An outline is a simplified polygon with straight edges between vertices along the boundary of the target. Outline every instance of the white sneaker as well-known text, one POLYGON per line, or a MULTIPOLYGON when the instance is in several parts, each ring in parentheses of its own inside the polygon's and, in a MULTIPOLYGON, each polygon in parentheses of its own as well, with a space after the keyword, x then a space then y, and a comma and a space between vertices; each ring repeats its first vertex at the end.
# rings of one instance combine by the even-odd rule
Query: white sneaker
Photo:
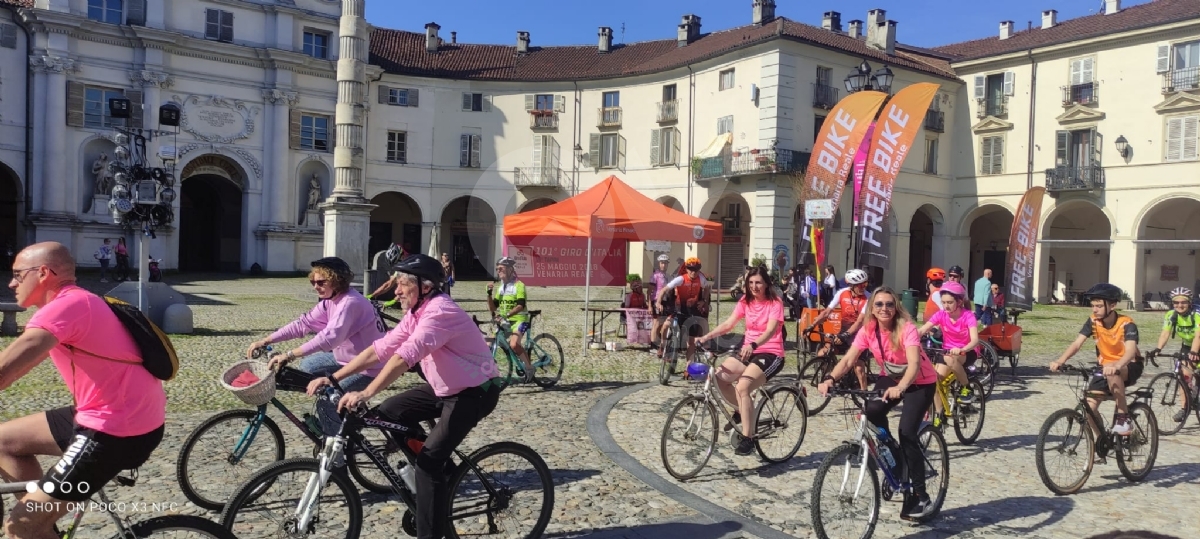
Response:
POLYGON ((1122 436, 1126 436, 1130 434, 1132 430, 1128 416, 1123 414, 1120 414, 1116 416, 1111 432, 1114 434, 1122 436))

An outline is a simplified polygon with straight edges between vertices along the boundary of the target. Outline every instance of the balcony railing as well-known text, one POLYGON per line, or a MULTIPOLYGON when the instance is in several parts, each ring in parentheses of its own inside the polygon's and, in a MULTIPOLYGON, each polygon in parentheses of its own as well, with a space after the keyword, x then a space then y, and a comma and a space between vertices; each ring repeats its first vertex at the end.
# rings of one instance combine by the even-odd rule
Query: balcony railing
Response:
POLYGON ((927 110, 924 123, 926 131, 939 132, 944 132, 944 112, 936 110, 927 110))
POLYGON ((543 187, 561 189, 563 185, 563 171, 558 167, 527 167, 515 169, 515 186, 519 188, 530 187, 543 187))
POLYGON ((1105 185, 1105 175, 1103 167, 1096 165, 1086 166, 1062 166, 1046 170, 1046 187, 1048 192, 1079 191, 1086 191, 1104 189, 1105 185))
POLYGON ((979 106, 977 112, 977 118, 985 118, 989 116, 1002 117, 1007 115, 1007 95, 996 98, 985 99, 978 102, 979 106))
POLYGON ((1098 82, 1061 86, 1063 105, 1066 106, 1077 104, 1090 105, 1098 102, 1098 82))
POLYGON ((832 109, 838 103, 839 92, 838 88, 818 83, 813 83, 813 107, 828 110, 832 109))
POLYGON ((1186 90, 1191 90, 1200 88, 1200 67, 1190 67, 1192 68, 1177 69, 1163 74, 1163 80, 1162 84, 1164 93, 1186 90))
POLYGON ((675 99, 673 100, 658 102, 658 107, 657 122, 661 123, 677 121, 678 117, 679 99, 675 99))
POLYGON ((532 110, 530 113, 530 127, 534 129, 557 129, 559 125, 558 113, 550 110, 532 110))
POLYGON ((806 166, 811 155, 807 152, 794 152, 790 150, 777 148, 727 153, 717 157, 692 159, 692 172, 694 179, 700 180, 756 174, 785 173, 800 171, 806 166))
POLYGON ((622 123, 622 111, 621 107, 601 107, 598 111, 598 127, 619 127, 622 123))

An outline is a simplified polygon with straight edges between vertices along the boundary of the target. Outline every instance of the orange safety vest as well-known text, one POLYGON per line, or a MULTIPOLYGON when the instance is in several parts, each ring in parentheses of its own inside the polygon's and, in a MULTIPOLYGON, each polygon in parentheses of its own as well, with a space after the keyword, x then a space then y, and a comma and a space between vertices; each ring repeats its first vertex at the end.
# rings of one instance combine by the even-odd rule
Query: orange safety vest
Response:
POLYGON ((1123 315, 1119 315, 1112 328, 1105 328, 1100 321, 1092 319, 1093 337, 1095 341, 1097 353, 1101 366, 1118 361, 1123 357, 1125 348, 1124 344, 1125 340, 1124 333, 1126 325, 1134 323, 1130 317, 1123 315))
POLYGON ((924 313, 923 321, 926 322, 932 318, 941 308, 935 298, 940 299, 940 295, 938 293, 941 287, 932 287, 934 288, 929 294, 924 313))
POLYGON ((699 298, 703 288, 701 284, 701 278, 699 274, 694 281, 686 274, 683 277, 683 284, 675 287, 677 304, 682 307, 686 307, 689 300, 693 298, 699 298))

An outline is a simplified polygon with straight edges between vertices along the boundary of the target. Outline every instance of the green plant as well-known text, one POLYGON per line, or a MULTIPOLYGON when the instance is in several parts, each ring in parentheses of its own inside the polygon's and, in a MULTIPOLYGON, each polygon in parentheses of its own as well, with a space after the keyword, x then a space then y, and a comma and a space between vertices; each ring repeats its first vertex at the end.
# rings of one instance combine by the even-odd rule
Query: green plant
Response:
POLYGON ((753 266, 767 266, 767 256, 760 254, 758 254, 751 258, 750 265, 753 266))
POLYGON ((627 283, 631 283, 637 281, 641 281, 641 279, 640 274, 634 273, 632 273, 627 275, 626 280, 627 283))
POLYGON ((702 169, 703 159, 698 157, 694 157, 691 162, 691 170, 693 177, 698 178, 702 169))

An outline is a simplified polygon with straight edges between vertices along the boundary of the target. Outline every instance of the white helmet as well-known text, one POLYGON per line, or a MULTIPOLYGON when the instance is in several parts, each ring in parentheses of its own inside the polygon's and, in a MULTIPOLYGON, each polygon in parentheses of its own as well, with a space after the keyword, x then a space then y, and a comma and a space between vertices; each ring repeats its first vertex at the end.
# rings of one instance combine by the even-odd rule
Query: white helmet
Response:
POLYGON ((662 262, 669 262, 670 258, 668 254, 664 253, 662 254, 661 254, 657 257, 657 261, 662 262))
POLYGON ((855 285, 865 283, 868 281, 868 277, 866 273, 860 269, 850 269, 845 275, 845 280, 848 285, 855 285))

